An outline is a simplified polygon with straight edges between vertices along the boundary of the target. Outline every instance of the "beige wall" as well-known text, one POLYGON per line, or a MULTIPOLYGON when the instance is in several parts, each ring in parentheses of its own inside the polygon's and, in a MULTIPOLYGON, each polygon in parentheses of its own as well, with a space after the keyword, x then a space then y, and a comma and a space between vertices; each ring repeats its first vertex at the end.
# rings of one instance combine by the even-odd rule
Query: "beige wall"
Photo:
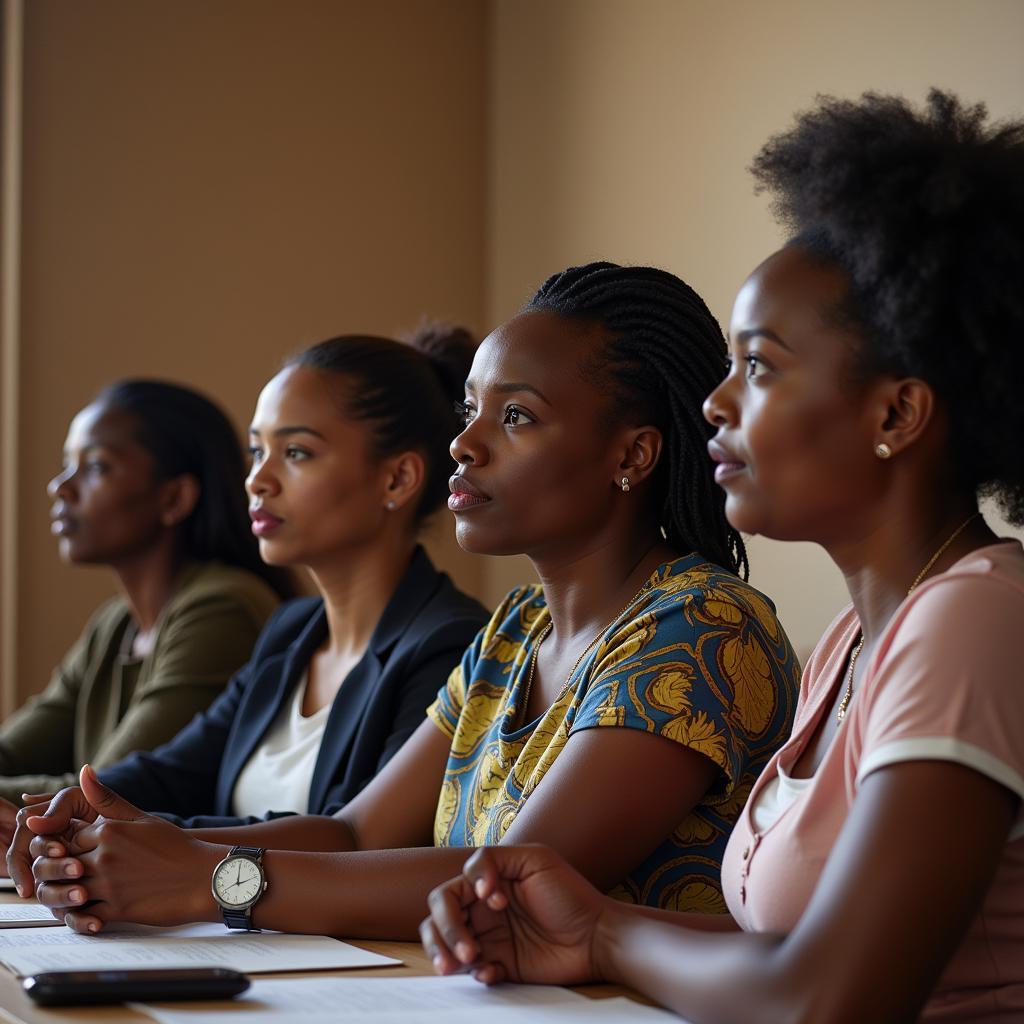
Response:
MULTIPOLYGON (((18 688, 22 696, 39 688, 96 603, 113 589, 108 571, 62 567, 48 531, 46 482, 57 468, 68 419, 103 383, 126 374, 158 375, 197 385, 223 400, 239 425, 246 423, 259 387, 289 351, 337 332, 391 332, 414 325, 425 313, 484 327, 483 292, 486 8, 474 0, 350 2, 346 0, 33 0, 25 5, 20 465, 18 478, 21 564, 17 582, 18 688)), ((465 585, 477 588, 481 567, 444 542, 444 561, 465 585)))
MULTIPOLYGON (((806 0, 496 0, 491 30, 491 139, 489 173, 488 313, 494 323, 510 315, 547 273, 593 258, 660 265, 677 272, 701 292, 721 321, 727 324, 733 295, 748 272, 782 240, 762 198, 753 197, 746 166, 767 135, 788 125, 795 110, 809 106, 818 92, 855 96, 867 89, 900 92, 921 100, 930 84, 953 88, 968 98, 985 100, 997 116, 1024 115, 1024 4, 1017 0, 863 0, 859 4, 806 0)), ((846 598, 842 580, 819 548, 755 540, 750 544, 754 583, 774 597, 797 648, 805 653, 846 598)), ((511 560, 488 578, 493 597, 528 568, 511 560)))

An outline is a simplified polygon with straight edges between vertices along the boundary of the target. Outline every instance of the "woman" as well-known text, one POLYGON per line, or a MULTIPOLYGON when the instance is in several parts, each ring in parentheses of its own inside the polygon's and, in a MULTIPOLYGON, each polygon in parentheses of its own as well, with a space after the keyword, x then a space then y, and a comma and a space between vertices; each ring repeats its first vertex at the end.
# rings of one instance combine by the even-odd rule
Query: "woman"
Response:
POLYGON ((452 404, 477 346, 464 328, 425 327, 406 344, 385 338, 345 336, 322 342, 292 358, 261 392, 249 431, 252 466, 246 482, 252 526, 263 559, 270 565, 307 567, 319 594, 286 603, 266 624, 247 663, 207 711, 197 716, 172 741, 150 753, 138 753, 106 769, 101 777, 139 805, 193 827, 239 825, 280 814, 332 812, 353 798, 394 754, 422 719, 424 710, 488 614, 434 567, 416 540, 421 527, 447 498, 448 442, 459 425, 452 404))
POLYGON ((722 877, 732 918, 638 914, 605 900, 550 850, 489 850, 472 856, 460 878, 434 892, 422 935, 442 974, 472 964, 478 979, 563 983, 608 979, 631 985, 695 1022, 762 1021, 1020 1021, 1024 1015, 1024 828, 1024 710, 1014 643, 1024 621, 1024 554, 1018 541, 998 541, 978 512, 978 493, 997 495, 1012 523, 1024 523, 1024 409, 1015 390, 1024 368, 1024 122, 986 128, 983 110, 934 91, 922 115, 901 99, 868 95, 858 103, 827 100, 763 150, 753 166, 761 188, 770 188, 794 239, 755 270, 739 292, 731 323, 733 370, 706 401, 705 413, 718 432, 709 446, 732 525, 745 531, 822 543, 847 578, 852 604, 832 624, 807 665, 793 734, 757 782, 727 850, 722 877), (747 934, 700 934, 726 924, 747 934))
MULTIPOLYGON (((624 900, 665 907, 721 911, 718 862, 744 795, 788 728, 796 693, 795 658, 768 602, 736 575, 744 561, 741 541, 727 523, 703 450, 710 432, 700 413, 701 397, 724 371, 724 341, 704 303, 684 282, 662 271, 594 263, 550 278, 523 313, 492 333, 477 352, 465 387, 465 428, 451 445, 458 467, 450 483, 459 541, 470 552, 529 554, 543 583, 510 593, 468 651, 415 734, 373 782, 333 818, 293 818, 192 836, 142 816, 136 810, 85 772, 82 791, 66 790, 43 817, 25 817, 50 847, 69 843, 73 857, 37 862, 40 899, 82 930, 116 919, 162 923, 220 917, 210 878, 235 844, 251 850, 226 859, 268 888, 255 894, 244 923, 283 930, 402 938, 416 936, 426 893, 463 864, 466 847, 487 843, 544 840, 556 846, 593 881, 624 900), (75 821, 96 816, 89 799, 103 804, 104 821, 75 833, 75 821), (614 821, 619 841, 607 843, 608 821, 614 821), (160 895, 153 892, 154 870, 162 879, 160 895)), ((32 889, 26 861, 14 867, 24 892, 32 889)))
POLYGON ((241 449, 230 421, 213 402, 187 388, 160 381, 124 380, 106 389, 74 417, 64 446, 63 469, 49 484, 52 525, 63 559, 74 565, 108 565, 116 575, 122 594, 101 607, 55 672, 48 687, 0 726, 0 841, 7 846, 22 793, 53 792, 73 782, 82 762, 105 768, 134 750, 149 749, 165 741, 211 701, 249 655, 261 627, 287 589, 286 578, 261 562, 249 525, 241 484, 245 474, 241 449))

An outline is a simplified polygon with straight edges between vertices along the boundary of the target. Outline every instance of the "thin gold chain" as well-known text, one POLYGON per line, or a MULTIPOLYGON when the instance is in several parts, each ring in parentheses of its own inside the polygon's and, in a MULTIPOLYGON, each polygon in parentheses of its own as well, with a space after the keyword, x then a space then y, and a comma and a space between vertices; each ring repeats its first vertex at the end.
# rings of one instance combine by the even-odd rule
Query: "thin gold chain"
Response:
MULTIPOLYGON (((564 696, 575 674, 585 657, 597 644, 611 626, 636 602, 651 583, 649 578, 620 610, 594 637, 576 660, 566 679, 552 703, 554 704, 564 696)), ((520 706, 524 712, 532 688, 539 648, 553 628, 553 622, 549 621, 540 632, 534 644, 531 654, 528 672, 520 702, 520 706)))
MULTIPOLYGON (((980 516, 980 512, 975 512, 962 522, 934 553, 914 579, 907 592, 907 597, 913 592, 941 556, 967 526, 971 521, 980 516)), ((862 632, 861 637, 856 647, 851 654, 847 677, 847 686, 837 711, 837 725, 842 723, 853 692, 854 674, 855 665, 865 642, 865 638, 862 632)))

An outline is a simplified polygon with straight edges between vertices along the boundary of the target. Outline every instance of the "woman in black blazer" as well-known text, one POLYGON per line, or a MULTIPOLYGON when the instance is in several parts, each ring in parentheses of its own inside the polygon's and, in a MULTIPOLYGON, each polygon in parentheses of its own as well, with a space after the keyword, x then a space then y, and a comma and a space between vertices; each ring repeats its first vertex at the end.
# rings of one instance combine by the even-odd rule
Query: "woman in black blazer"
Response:
POLYGON ((170 741, 150 753, 138 752, 103 771, 103 779, 146 809, 196 827, 244 823, 283 813, 331 813, 359 793, 421 722, 428 705, 488 617, 483 607, 438 572, 416 540, 419 525, 448 497, 449 441, 459 429, 453 403, 460 395, 476 344, 464 329, 427 328, 406 344, 381 338, 347 336, 323 342, 293 358, 262 392, 249 433, 253 464, 246 483, 253 525, 265 562, 307 567, 321 595, 287 602, 267 623, 249 660, 218 699, 170 741), (239 776, 274 743, 286 747, 290 718, 300 727, 318 715, 323 726, 310 734, 311 749, 289 792, 293 806, 279 806, 284 792, 277 777, 288 756, 265 758, 240 798, 239 776))

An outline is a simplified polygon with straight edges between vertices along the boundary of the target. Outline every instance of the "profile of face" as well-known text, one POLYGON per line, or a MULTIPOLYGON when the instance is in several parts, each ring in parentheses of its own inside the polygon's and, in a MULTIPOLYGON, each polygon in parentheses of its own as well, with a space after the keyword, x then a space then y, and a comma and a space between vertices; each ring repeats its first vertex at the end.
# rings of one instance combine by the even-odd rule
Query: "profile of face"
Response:
POLYGON ((872 453, 879 410, 871 395, 871 384, 858 381, 853 366, 860 338, 829 316, 846 294, 848 282, 842 269, 824 265, 793 245, 773 254, 749 276, 736 297, 730 327, 731 371, 705 401, 703 414, 718 431, 707 447, 716 465, 715 477, 726 493, 726 515, 736 530, 781 539, 826 542, 830 536, 855 536, 850 527, 877 485, 878 461, 872 453))
POLYGON ((170 489, 157 478, 155 460, 136 438, 137 424, 130 414, 93 403, 79 412, 71 422, 64 446, 62 470, 47 484, 51 502, 51 532, 59 538, 60 555, 66 562, 116 565, 133 560, 154 546, 174 523, 168 523, 170 489))
POLYGON ((593 544, 610 519, 610 509, 616 495, 616 470, 627 444, 617 442, 623 431, 609 423, 608 400, 582 371, 603 338, 599 328, 574 322, 548 311, 531 311, 515 317, 488 336, 478 348, 466 385, 465 426, 450 447, 459 468, 451 479, 449 507, 455 515, 457 541, 468 552, 494 554, 524 553, 535 558, 593 544))
POLYGON ((269 564, 316 567, 379 536, 387 512, 388 490, 394 473, 391 461, 373 458, 371 425, 343 415, 346 382, 342 375, 301 366, 290 366, 281 371, 266 385, 259 396, 249 432, 251 468, 246 481, 253 531, 259 541, 261 557, 269 564))

